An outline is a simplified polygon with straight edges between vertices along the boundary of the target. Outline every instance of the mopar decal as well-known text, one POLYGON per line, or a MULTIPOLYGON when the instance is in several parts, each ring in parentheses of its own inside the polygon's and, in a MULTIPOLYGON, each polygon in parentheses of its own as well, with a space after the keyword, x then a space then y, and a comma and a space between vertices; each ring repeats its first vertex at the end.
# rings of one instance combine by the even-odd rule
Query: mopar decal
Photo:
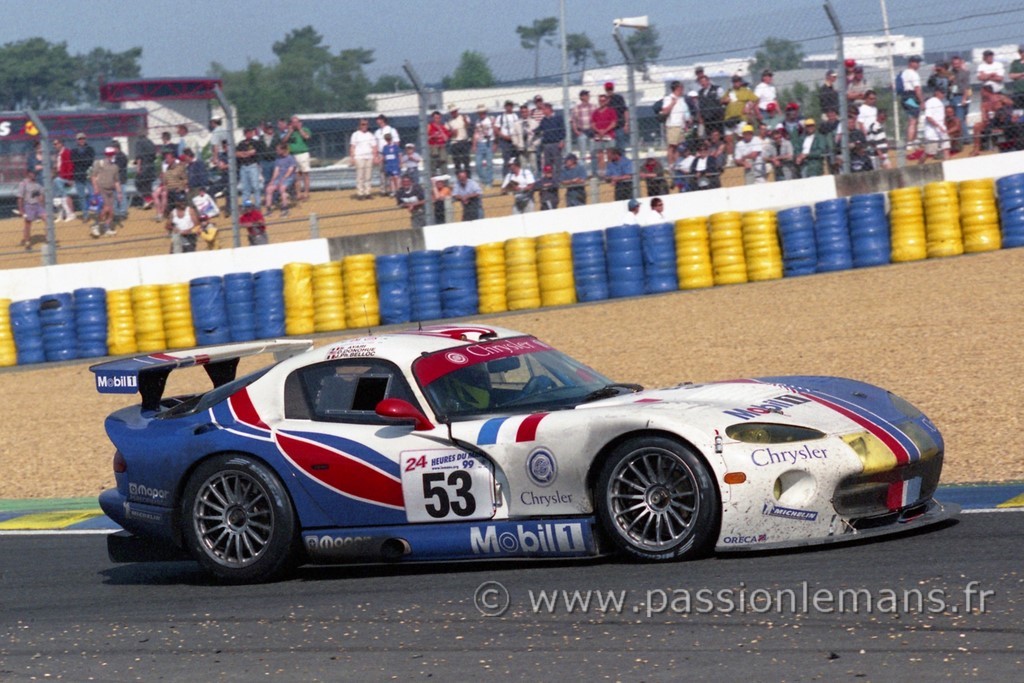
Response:
POLYGON ((583 524, 578 522, 568 523, 544 523, 533 525, 515 524, 476 526, 470 528, 470 544, 473 555, 527 554, 567 554, 588 552, 589 542, 589 535, 583 524))
POLYGON ((814 448, 804 444, 794 449, 774 449, 769 447, 754 449, 751 453, 751 460, 754 465, 760 467, 776 464, 795 464, 799 461, 818 459, 828 459, 827 448, 814 448))
POLYGON ((329 559, 333 560, 371 555, 379 549, 380 541, 371 536, 312 535, 304 537, 304 544, 309 555, 314 558, 329 559))
POLYGON ((762 514, 766 516, 771 516, 804 521, 816 521, 818 517, 818 512, 814 511, 778 506, 771 503, 765 503, 763 507, 762 514))
POLYGON ((529 455, 526 461, 526 469, 529 479, 538 486, 542 487, 546 487, 552 484, 557 477, 557 463, 553 455, 547 450, 543 448, 538 448, 529 455))
POLYGON ((722 411, 725 414, 745 420, 751 419, 772 413, 780 413, 784 410, 793 406, 811 402, 811 399, 793 394, 785 394, 756 405, 749 406, 744 409, 734 409, 722 411))
POLYGON ((129 495, 133 497, 154 501, 163 501, 167 499, 170 491, 148 487, 142 484, 134 483, 129 483, 129 495))

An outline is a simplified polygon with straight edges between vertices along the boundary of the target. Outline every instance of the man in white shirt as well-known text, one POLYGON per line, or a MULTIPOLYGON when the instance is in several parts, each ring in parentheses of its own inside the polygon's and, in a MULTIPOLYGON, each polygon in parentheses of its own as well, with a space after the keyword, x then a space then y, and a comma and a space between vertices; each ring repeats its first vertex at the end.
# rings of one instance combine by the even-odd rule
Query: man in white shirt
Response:
POLYGON ((1003 63, 995 60, 993 50, 985 50, 983 53, 983 61, 978 65, 977 72, 977 80, 981 82, 983 87, 987 84, 992 84, 992 91, 998 94, 1002 92, 1004 88, 1005 70, 1003 63))
POLYGON ((921 57, 915 55, 908 58, 907 68, 900 75, 904 88, 901 105, 907 116, 907 160, 915 160, 920 159, 924 152, 920 149, 911 150, 917 146, 918 120, 921 113, 921 105, 924 101, 919 70, 921 62, 921 57))
POLYGON ((511 160, 516 157, 519 149, 523 143, 523 131, 519 116, 514 110, 515 104, 510 100, 505 100, 503 112, 495 117, 495 133, 503 160, 503 168, 507 174, 511 160))
POLYGON ((945 123, 945 92, 937 86, 933 91, 933 95, 925 102, 924 113, 925 122, 924 133, 925 144, 924 153, 920 160, 921 164, 929 157, 944 161, 950 142, 945 123))
POLYGON ((754 127, 749 124, 743 124, 741 128, 741 139, 735 143, 734 158, 737 166, 745 168, 745 181, 746 185, 765 183, 767 179, 767 171, 763 154, 765 142, 761 138, 754 135, 754 127))
POLYGON ((493 183, 494 176, 493 169, 495 138, 495 131, 494 120, 489 114, 486 105, 480 103, 477 107, 477 117, 473 124, 472 149, 474 153, 477 177, 483 186, 488 187, 493 183))
POLYGON ((514 195, 513 214, 522 214, 534 211, 535 207, 533 196, 534 192, 535 178, 529 168, 523 166, 518 159, 514 159, 509 163, 509 168, 501 187, 503 195, 511 191, 514 195))
POLYGON ((390 126, 386 116, 381 114, 376 117, 377 128, 373 133, 376 142, 379 162, 378 165, 380 181, 380 186, 382 194, 386 192, 389 185, 389 179, 386 174, 384 166, 383 150, 386 144, 384 136, 390 134, 391 138, 391 143, 401 146, 399 133, 394 127, 390 126))
POLYGON ((859 105, 858 114, 858 122, 866 132, 877 120, 878 111, 877 104, 877 93, 873 90, 867 90, 864 95, 863 103, 859 105))
POLYGON ((777 104, 777 90, 773 83, 773 72, 767 69, 762 72, 761 81, 754 89, 754 93, 759 99, 758 106, 762 119, 768 116, 767 109, 769 103, 774 102, 777 104))
POLYGON ((373 133, 369 131, 369 123, 367 119, 360 119, 357 130, 351 136, 350 141, 349 156, 356 169, 357 200, 371 199, 371 186, 373 166, 379 157, 379 153, 376 139, 373 133))
POLYGON ((667 161, 670 167, 674 165, 678 157, 678 146, 682 141, 687 127, 688 113, 688 108, 683 95, 683 84, 677 80, 671 82, 669 94, 662 99, 660 112, 664 119, 666 131, 667 161))

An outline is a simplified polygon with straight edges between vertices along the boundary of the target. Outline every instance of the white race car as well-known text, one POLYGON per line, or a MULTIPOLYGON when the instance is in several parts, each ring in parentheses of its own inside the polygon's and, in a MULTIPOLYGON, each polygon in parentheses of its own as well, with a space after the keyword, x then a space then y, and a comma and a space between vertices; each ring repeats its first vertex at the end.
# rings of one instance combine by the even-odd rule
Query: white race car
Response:
POLYGON ((615 382, 529 335, 487 326, 452 325, 355 338, 312 350, 309 341, 286 340, 240 344, 116 360, 93 366, 99 392, 142 393, 142 404, 111 414, 105 428, 117 450, 114 459, 117 487, 99 496, 104 511, 127 531, 109 536, 108 550, 115 561, 163 559, 185 551, 220 579, 238 582, 270 580, 303 562, 408 561, 526 557, 585 557, 614 551, 642 561, 691 559, 710 552, 784 547, 856 539, 918 527, 955 515, 956 509, 933 501, 943 461, 943 440, 934 425, 908 402, 880 388, 850 380, 825 377, 776 377, 678 386, 654 390, 615 382), (216 387, 203 394, 163 399, 163 386, 171 369, 203 364, 216 387), (242 378, 233 377, 240 356, 276 351, 279 362, 242 378))

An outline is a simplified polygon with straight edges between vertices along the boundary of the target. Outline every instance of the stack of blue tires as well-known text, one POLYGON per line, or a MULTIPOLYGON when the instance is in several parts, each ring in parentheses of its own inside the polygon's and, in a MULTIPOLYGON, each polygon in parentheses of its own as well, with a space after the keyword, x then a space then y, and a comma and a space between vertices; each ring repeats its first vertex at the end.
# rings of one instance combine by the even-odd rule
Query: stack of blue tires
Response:
POLYGON ((231 342, 231 334, 228 320, 223 278, 218 275, 190 279, 190 301, 196 340, 199 345, 225 344, 231 342))
POLYGON ((644 292, 648 294, 677 291, 679 287, 676 259, 675 236, 675 227, 673 223, 663 223, 647 226, 641 230, 641 240, 643 256, 644 280, 644 292))
POLYGON ((571 234, 571 243, 574 279, 578 302, 599 301, 609 298, 609 289, 604 242, 606 233, 602 230, 575 233, 571 234))
POLYGON ((73 291, 77 348, 77 357, 82 358, 102 357, 107 355, 108 316, 107 311, 106 290, 102 288, 80 288, 73 291))
POLYGON ((391 324, 406 323, 411 320, 411 301, 409 283, 409 256, 405 254, 377 256, 375 261, 380 317, 382 324, 391 324))
POLYGON ((606 229, 606 256, 609 285, 609 294, 611 298, 629 297, 643 295, 645 286, 644 277, 643 250, 639 227, 634 225, 625 225, 606 229))
POLYGON ((252 274, 247 272, 229 273, 224 276, 224 286, 227 318, 231 341, 236 342, 250 341, 256 339, 255 301, 254 282, 252 274))
POLYGON ((850 199, 849 218, 853 257, 853 265, 858 268, 889 264, 891 257, 891 238, 889 220, 885 210, 885 195, 880 193, 864 195, 856 195, 850 199))
POLYGON ((443 317, 462 317, 474 315, 478 312, 479 304, 476 263, 476 248, 468 246, 453 246, 444 249, 441 254, 440 287, 443 317))
POLYGON ((1004 177, 997 180, 996 184, 1002 234, 1002 248, 1008 248, 1024 246, 1024 173, 1004 177))
POLYGON ((42 337, 45 357, 47 361, 71 360, 77 358, 77 341, 75 329, 75 319, 73 297, 71 293, 62 293, 45 295, 39 298, 39 318, 42 330, 42 337))
POLYGON ((39 363, 46 361, 39 310, 39 299, 34 299, 11 302, 9 309, 10 321, 17 354, 17 361, 19 365, 39 363))
POLYGON ((784 277, 810 275, 816 272, 818 259, 813 212, 808 205, 777 211, 777 225, 783 253, 784 277))
POLYGON ((279 269, 270 269, 254 273, 253 277, 255 306, 254 310, 255 334, 257 339, 271 339, 285 336, 285 307, 283 291, 283 271, 279 269))
POLYGON ((427 250, 409 253, 409 263, 411 295, 411 321, 435 320, 443 317, 440 286, 441 252, 437 250, 427 250))
POLYGON ((815 203, 815 230, 817 263, 816 272, 830 272, 851 269, 853 262, 847 202, 846 198, 838 198, 815 203))

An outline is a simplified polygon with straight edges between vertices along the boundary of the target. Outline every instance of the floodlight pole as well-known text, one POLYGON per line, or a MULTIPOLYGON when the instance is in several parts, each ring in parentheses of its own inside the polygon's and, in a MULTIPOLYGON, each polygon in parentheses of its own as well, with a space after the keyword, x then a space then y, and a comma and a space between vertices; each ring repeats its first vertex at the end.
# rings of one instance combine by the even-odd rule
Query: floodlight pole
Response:
MULTIPOLYGON (((228 145, 228 170, 229 174, 228 191, 230 211, 232 226, 232 247, 237 248, 241 247, 240 234, 237 169, 234 124, 234 119, 230 103, 225 96, 220 86, 215 86, 214 93, 224 112, 228 145)), ((219 151, 213 148, 212 154, 215 158, 219 151)))
POLYGON ((850 157, 850 134, 848 122, 848 107, 847 82, 845 64, 845 56, 843 40, 843 31, 837 15, 829 0, 825 0, 824 9, 836 33, 836 43, 840 89, 839 94, 839 127, 842 144, 841 148, 842 174, 849 174, 851 166, 850 157))
MULTIPOLYGON (((900 117, 900 109, 902 104, 895 92, 895 85, 893 85, 892 110, 896 152, 897 156, 897 165, 902 168, 905 164, 905 149, 903 145, 900 117)), ((896 80, 893 52, 893 47, 887 10, 886 0, 880 0, 881 11, 883 20, 884 33, 886 41, 887 55, 890 79, 890 83, 895 84, 896 80)))
POLYGON ((567 43, 566 14, 565 0, 560 0, 560 30, 562 74, 563 120, 566 144, 565 148, 566 154, 575 151, 582 155, 582 150, 575 150, 576 141, 572 134, 571 119, 571 106, 569 92, 568 56, 567 43))
MULTIPOLYGON (((432 192, 431 180, 433 176, 433 167, 429 149, 428 132, 429 123, 427 110, 428 98, 428 93, 410 61, 406 60, 403 64, 403 69, 409 78, 418 95, 419 115, 419 136, 420 154, 423 159, 426 184, 423 188, 426 201, 428 189, 432 192)), ((434 224, 433 202, 428 200, 425 206, 425 225, 430 226, 434 224)))
POLYGON ((56 265, 56 243, 53 206, 54 190, 52 173, 53 167, 51 162, 49 132, 41 118, 31 107, 26 107, 25 112, 38 131, 42 154, 42 183, 44 190, 44 212, 46 227, 47 246, 42 251, 42 259, 43 265, 56 265))
POLYGON ((613 37, 626 62, 628 97, 627 104, 630 129, 629 133, 632 150, 631 156, 633 165, 632 182, 632 195, 634 199, 639 197, 639 147, 638 124, 636 117, 636 93, 634 71, 635 58, 632 51, 619 32, 619 24, 615 24, 613 30, 613 37))

